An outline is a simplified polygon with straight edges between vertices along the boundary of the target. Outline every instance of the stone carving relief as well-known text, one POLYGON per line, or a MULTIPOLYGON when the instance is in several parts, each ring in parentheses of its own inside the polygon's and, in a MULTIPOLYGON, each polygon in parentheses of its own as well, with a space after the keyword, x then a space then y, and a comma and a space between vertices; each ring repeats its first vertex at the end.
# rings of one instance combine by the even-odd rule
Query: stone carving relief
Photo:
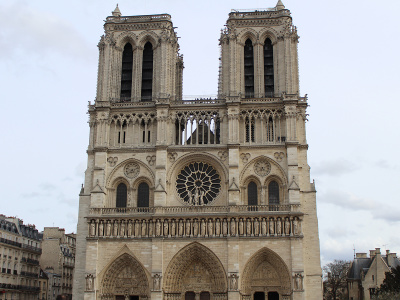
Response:
POLYGON ((179 155, 175 152, 170 152, 169 154, 168 152, 168 157, 171 163, 175 162, 175 161, 178 156, 179 155))
POLYGON ((218 155, 221 161, 225 161, 226 160, 228 156, 228 152, 226 151, 220 151, 219 150, 218 155))
POLYGON ((283 152, 275 152, 274 155, 275 159, 279 162, 281 162, 283 159, 285 155, 283 152))
POLYGON ((133 178, 137 177, 140 171, 140 167, 137 163, 133 162, 132 163, 128 163, 124 168, 124 174, 129 178, 133 178))
POLYGON ((156 160, 156 156, 154 155, 150 156, 150 155, 146 157, 146 159, 149 165, 152 166, 153 166, 156 160))
POLYGON ((270 173, 271 169, 271 165, 267 160, 263 159, 262 160, 258 160, 254 165, 254 170, 256 174, 262 177, 264 177, 270 173))
POLYGON ((157 273, 153 275, 153 291, 160 291, 161 289, 161 274, 157 273))
POLYGON ((241 158, 243 163, 247 163, 251 156, 250 153, 242 153, 241 155, 240 153, 240 158, 241 158))
POLYGON ((110 166, 113 167, 115 166, 118 160, 118 157, 109 157, 107 160, 110 166))
POLYGON ((86 274, 86 291, 94 291, 94 276, 92 274, 88 274, 87 276, 86 274))

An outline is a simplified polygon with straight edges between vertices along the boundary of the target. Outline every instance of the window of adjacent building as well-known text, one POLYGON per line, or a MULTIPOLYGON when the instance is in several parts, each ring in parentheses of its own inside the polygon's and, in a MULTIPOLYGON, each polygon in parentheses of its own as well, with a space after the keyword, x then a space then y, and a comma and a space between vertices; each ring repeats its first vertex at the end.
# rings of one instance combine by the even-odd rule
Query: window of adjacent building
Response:
POLYGON ((133 49, 131 44, 127 43, 124 48, 122 59, 121 85, 121 92, 120 96, 122 101, 129 101, 131 97, 132 91, 132 82, 133 60, 133 49))
POLYGON ((248 205, 258 205, 257 185, 255 182, 251 181, 248 185, 248 205))
POLYGON ((138 193, 137 206, 140 207, 149 207, 149 186, 147 183, 143 182, 141 184, 140 182, 138 189, 138 193))
POLYGON ((120 183, 117 187, 116 203, 116 207, 126 207, 127 205, 127 187, 124 183, 120 183))
POLYGON ((153 72, 153 48, 151 43, 147 42, 144 47, 143 53, 142 72, 142 81, 141 100, 144 101, 151 101, 152 99, 152 94, 153 72))
POLYGON ((279 186, 277 182, 275 181, 271 181, 268 186, 268 195, 269 205, 279 205, 279 186))
POLYGON ((274 95, 274 78, 273 57, 273 48, 271 40, 268 37, 265 41, 264 46, 264 81, 265 93, 265 97, 273 97, 274 95))
POLYGON ((248 98, 254 97, 254 55, 252 41, 248 38, 245 43, 244 50, 244 71, 245 93, 245 97, 248 98))

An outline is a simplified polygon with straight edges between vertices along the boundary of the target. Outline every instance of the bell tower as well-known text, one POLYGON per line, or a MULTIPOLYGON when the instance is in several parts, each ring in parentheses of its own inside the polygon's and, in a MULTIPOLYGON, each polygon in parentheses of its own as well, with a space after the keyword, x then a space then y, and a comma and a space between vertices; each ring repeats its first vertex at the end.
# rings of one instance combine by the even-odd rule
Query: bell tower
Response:
POLYGON ((218 98, 182 99, 182 81, 183 61, 170 15, 122 16, 118 6, 106 20, 104 26, 105 34, 100 38, 97 92, 95 102, 88 105, 90 132, 85 182, 80 193, 73 299, 101 300, 215 300, 318 300, 322 298, 320 257, 315 185, 310 180, 310 168, 307 162, 306 122, 308 101, 307 96, 300 96, 297 52, 298 36, 290 12, 280 0, 275 7, 261 10, 232 10, 220 38, 221 57, 218 98))

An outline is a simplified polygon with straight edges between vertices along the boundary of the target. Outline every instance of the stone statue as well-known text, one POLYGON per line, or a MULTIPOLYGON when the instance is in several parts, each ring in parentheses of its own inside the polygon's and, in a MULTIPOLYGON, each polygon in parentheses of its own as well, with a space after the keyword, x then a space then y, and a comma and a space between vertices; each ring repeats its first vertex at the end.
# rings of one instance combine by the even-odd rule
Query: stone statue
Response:
POLYGON ((302 290, 303 288, 303 275, 300 273, 296 273, 295 276, 295 289, 298 290, 302 290))
POLYGON ((121 222, 120 230, 120 234, 121 236, 125 236, 125 222, 123 219, 121 222))
POLYGON ((282 231, 282 223, 280 218, 277 219, 276 231, 277 235, 281 235, 282 231))
POLYGON ((107 223, 106 231, 106 235, 109 236, 111 235, 111 224, 109 220, 107 223))
POLYGON ((129 220, 128 223, 129 221, 128 226, 128 237, 131 237, 132 235, 132 224, 129 220))
POLYGON ((161 226, 160 221, 161 220, 157 219, 156 224, 156 236, 160 236, 161 234, 161 226))
POLYGON ((244 219, 240 218, 239 223, 238 230, 239 228, 239 235, 243 235, 244 231, 244 227, 243 220, 244 219))
POLYGON ((254 221, 254 235, 257 235, 258 237, 259 233, 259 220, 256 218, 254 221))
POLYGON ((193 199, 192 194, 190 190, 187 191, 188 197, 188 203, 191 207, 193 204, 193 199))
POLYGON ((232 274, 230 277, 230 286, 231 290, 237 290, 238 288, 238 283, 237 276, 236 274, 232 274))
POLYGON ((269 223, 269 232, 272 236, 274 233, 274 219, 270 218, 269 223))
POLYGON ((200 205, 205 205, 204 198, 205 193, 204 190, 201 190, 200 193, 200 197, 199 202, 200 200, 200 205))
POLYGON ((289 235, 290 233, 290 222, 288 218, 285 218, 285 235, 289 235))
POLYGON ((198 228, 199 224, 198 226, 198 222, 199 221, 195 220, 193 226, 193 236, 198 236, 198 228))
POLYGON ((215 223, 215 232, 216 236, 220 236, 221 226, 220 221, 218 218, 215 223))
POLYGON ((182 236, 183 234, 183 226, 184 228, 182 220, 179 220, 178 225, 178 236, 182 236))
POLYGON ((262 220, 262 235, 266 235, 267 233, 267 223, 264 217, 262 220))
POLYGON ((175 220, 172 220, 171 223, 171 232, 170 234, 171 236, 175 236, 176 230, 176 225, 175 220))
POLYGON ((153 224, 152 220, 149 220, 148 225, 148 233, 149 237, 152 237, 153 235, 153 224))
POLYGON ((199 205, 199 193, 197 188, 196 188, 194 196, 194 205, 197 205, 195 206, 199 205))
POLYGON ((104 236, 103 235, 104 226, 102 221, 100 221, 99 227, 99 231, 98 235, 100 236, 104 236))
POLYGON ((223 234, 225 237, 228 233, 228 228, 227 221, 225 218, 223 221, 223 234))
POLYGON ((235 222, 236 223, 234 218, 232 218, 230 222, 230 232, 231 236, 237 235, 236 234, 236 226, 235 222))
POLYGON ((206 232, 206 224, 204 219, 202 219, 201 222, 201 236, 205 236, 206 232))
POLYGON ((113 232, 113 236, 116 237, 118 236, 118 223, 116 220, 114 223, 113 230, 114 228, 113 232))
POLYGON ((94 279, 92 275, 90 274, 91 275, 87 275, 86 278, 86 290, 89 291, 93 291, 93 287, 94 279))
POLYGON ((95 223, 93 222, 91 222, 90 227, 90 236, 94 236, 95 234, 95 223))
POLYGON ((252 227, 251 220, 252 219, 248 218, 246 224, 247 222, 246 226, 247 224, 246 228, 247 226, 246 231, 247 235, 249 236, 253 233, 251 231, 252 227))
POLYGON ((163 232, 164 236, 168 236, 168 231, 169 227, 168 229, 169 226, 167 218, 166 221, 165 219, 163 225, 164 229, 163 232))
POLYGON ((190 236, 191 232, 191 224, 189 219, 187 219, 186 224, 186 236, 190 236))
POLYGON ((142 220, 141 232, 141 236, 144 237, 146 236, 146 228, 147 230, 146 225, 146 221, 144 220, 142 220))
POLYGON ((208 226, 207 231, 208 229, 208 234, 209 236, 213 236, 213 221, 214 220, 210 219, 208 221, 208 226))
POLYGON ((160 286, 160 276, 159 274, 155 274, 153 278, 153 284, 154 290, 159 291, 161 289, 160 286))
POLYGON ((299 227, 298 223, 298 219, 296 218, 294 218, 293 221, 293 227, 294 235, 298 235, 299 234, 299 230, 298 226, 299 227))
POLYGON ((140 228, 139 220, 136 220, 135 222, 134 229, 135 233, 134 231, 135 237, 138 237, 139 235, 139 228, 140 230, 139 226, 140 228))

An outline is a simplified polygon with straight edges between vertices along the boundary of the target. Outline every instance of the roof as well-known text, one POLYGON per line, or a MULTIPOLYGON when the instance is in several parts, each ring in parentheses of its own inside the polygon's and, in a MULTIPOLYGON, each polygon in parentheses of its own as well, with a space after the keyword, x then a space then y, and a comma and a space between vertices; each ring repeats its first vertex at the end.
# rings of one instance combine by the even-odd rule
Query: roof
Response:
POLYGON ((372 259, 368 258, 355 258, 352 264, 348 274, 348 279, 361 279, 361 270, 365 273, 369 268, 372 262, 372 259))

